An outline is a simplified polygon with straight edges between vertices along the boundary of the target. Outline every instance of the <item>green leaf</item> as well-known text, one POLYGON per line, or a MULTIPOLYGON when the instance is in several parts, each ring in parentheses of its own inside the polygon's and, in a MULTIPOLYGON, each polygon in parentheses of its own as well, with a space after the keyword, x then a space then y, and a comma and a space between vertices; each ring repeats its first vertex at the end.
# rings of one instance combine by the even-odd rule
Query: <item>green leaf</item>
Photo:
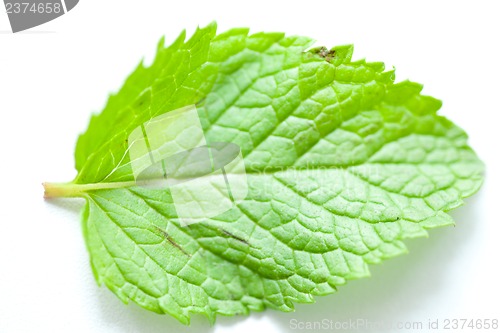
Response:
POLYGON ((170 47, 164 47, 161 39, 154 63, 149 67, 139 65, 116 95, 111 96, 103 112, 93 116, 86 132, 79 138, 75 156, 78 175, 70 185, 46 184, 47 196, 83 196, 86 200, 82 223, 95 277, 125 302, 132 301, 149 310, 169 314, 187 324, 192 313, 204 314, 213 322, 216 314, 233 315, 271 308, 290 312, 296 303, 312 303, 314 296, 330 294, 348 280, 369 276, 368 266, 405 252, 404 239, 428 235, 426 229, 454 224, 447 211, 461 205, 463 199, 478 190, 482 181, 483 165, 468 146, 465 132, 437 113, 442 102, 420 94, 422 86, 411 82, 394 83, 394 71, 384 71, 384 64, 351 60, 353 46, 309 49, 313 41, 304 37, 287 37, 280 33, 248 34, 248 29, 235 29, 216 36, 216 25, 200 29, 186 42, 184 31, 170 47), (248 193, 245 199, 225 212, 199 223, 180 226, 171 189, 151 189, 135 185, 127 139, 133 130, 161 114, 192 104, 196 105, 207 142, 233 142, 241 148, 247 175, 248 193))

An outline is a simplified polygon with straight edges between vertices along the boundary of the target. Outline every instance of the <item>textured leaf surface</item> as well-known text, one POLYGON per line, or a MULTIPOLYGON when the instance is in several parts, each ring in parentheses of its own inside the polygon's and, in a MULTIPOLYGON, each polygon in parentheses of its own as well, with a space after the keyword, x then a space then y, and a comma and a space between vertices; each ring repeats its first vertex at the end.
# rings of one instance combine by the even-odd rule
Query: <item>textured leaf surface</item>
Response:
POLYGON ((93 117, 87 131, 79 139, 76 151, 77 184, 124 182, 134 180, 126 140, 132 130, 155 116, 189 104, 196 104, 208 142, 233 142, 241 147, 248 175, 248 197, 233 209, 202 223, 181 227, 175 220, 176 214, 169 191, 134 187, 88 191, 85 195, 87 202, 83 216, 83 228, 96 279, 107 286, 125 302, 131 300, 152 311, 169 314, 188 324, 191 313, 201 313, 213 320, 216 314, 233 315, 269 307, 285 311, 293 310, 293 302, 312 302, 314 296, 332 293, 347 280, 368 276, 368 265, 406 252, 402 239, 427 235, 426 229, 453 223, 447 211, 458 206, 480 187, 483 165, 468 146, 466 133, 436 112, 442 104, 437 100, 420 94, 422 86, 410 82, 394 83, 394 71, 384 71, 384 64, 351 60, 352 46, 304 51, 312 44, 311 38, 287 37, 280 33, 248 35, 248 29, 236 29, 216 36, 215 24, 199 30, 186 42, 184 32, 169 48, 160 43, 154 63, 149 67, 139 66, 116 95, 111 96, 104 112, 93 117))

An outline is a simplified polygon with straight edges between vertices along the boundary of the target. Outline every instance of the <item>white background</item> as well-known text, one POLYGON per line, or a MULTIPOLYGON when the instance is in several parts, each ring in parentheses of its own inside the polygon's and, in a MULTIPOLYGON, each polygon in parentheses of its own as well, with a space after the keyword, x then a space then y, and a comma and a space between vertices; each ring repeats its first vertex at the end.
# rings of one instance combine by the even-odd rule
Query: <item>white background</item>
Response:
POLYGON ((500 249, 500 222, 498 217, 499 169, 499 97, 500 85, 499 9, 493 1, 302 1, 296 3, 272 1, 113 1, 83 0, 67 15, 23 33, 11 34, 6 13, 0 15, 0 332, 248 332, 293 332, 290 321, 367 319, 373 321, 397 322, 439 320, 441 325, 446 318, 500 319, 500 276, 498 268, 500 249), (85 129, 90 115, 103 107, 109 92, 117 90, 141 58, 151 61, 158 39, 163 35, 171 42, 184 27, 190 33, 213 20, 218 20, 220 32, 232 27, 249 26, 254 31, 281 31, 315 37, 321 45, 356 44, 355 57, 397 65, 397 80, 411 79, 425 84, 424 92, 444 100, 442 112, 470 134, 470 143, 487 165, 486 181, 481 191, 452 214, 458 225, 432 231, 430 238, 408 241, 410 253, 371 268, 372 278, 351 282, 334 295, 318 297, 316 304, 298 305, 294 313, 281 313, 271 310, 245 317, 220 318, 212 328, 203 317, 195 317, 189 329, 168 316, 151 313, 134 305, 124 305, 105 287, 99 288, 93 278, 80 228, 79 211, 83 203, 78 200, 43 201, 41 181, 69 181, 74 177, 73 150, 77 134, 85 129))

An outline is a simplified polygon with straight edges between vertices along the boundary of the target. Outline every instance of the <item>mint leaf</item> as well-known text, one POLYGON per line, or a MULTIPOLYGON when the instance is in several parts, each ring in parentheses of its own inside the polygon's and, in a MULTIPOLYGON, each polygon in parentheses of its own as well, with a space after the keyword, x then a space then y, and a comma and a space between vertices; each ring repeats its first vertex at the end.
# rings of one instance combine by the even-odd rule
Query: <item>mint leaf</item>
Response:
POLYGON ((422 86, 411 82, 394 83, 394 71, 384 71, 384 64, 351 60, 353 47, 317 48, 306 51, 313 41, 304 37, 287 37, 280 33, 248 34, 248 29, 235 29, 216 36, 216 25, 200 29, 186 42, 184 33, 168 48, 160 42, 154 63, 149 67, 139 65, 116 95, 111 96, 103 112, 93 116, 87 130, 78 140, 75 157, 78 176, 70 184, 46 184, 46 196, 83 196, 86 200, 82 223, 95 277, 127 304, 130 300, 151 311, 170 314, 185 324, 193 313, 201 313, 214 322, 216 314, 233 315, 271 308, 290 312, 296 303, 313 303, 313 296, 331 294, 348 280, 369 276, 368 266, 405 252, 404 238, 425 236, 429 228, 454 224, 446 212, 462 204, 462 200, 477 191, 482 181, 483 165, 468 145, 466 133, 448 120, 437 114, 442 102, 420 94, 422 86), (244 162, 248 187, 245 199, 224 212, 198 223, 181 226, 172 188, 153 189, 137 185, 128 140, 132 132, 157 117, 188 105, 195 105, 207 143, 227 142, 239 145, 244 162))

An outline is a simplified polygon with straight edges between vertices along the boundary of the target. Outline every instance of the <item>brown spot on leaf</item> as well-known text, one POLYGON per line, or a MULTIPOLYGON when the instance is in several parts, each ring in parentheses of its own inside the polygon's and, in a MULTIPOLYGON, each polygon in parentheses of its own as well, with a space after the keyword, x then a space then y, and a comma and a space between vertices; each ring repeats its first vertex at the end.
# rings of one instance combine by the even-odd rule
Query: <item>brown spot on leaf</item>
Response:
POLYGON ((247 245, 249 245, 249 244, 246 240, 231 233, 223 229, 219 229, 221 233, 222 233, 227 236, 234 239, 247 245))
POLYGON ((184 250, 178 243, 174 241, 172 237, 164 230, 158 227, 159 226, 154 226, 154 227, 161 235, 164 238, 172 245, 178 249, 184 254, 189 257, 191 257, 191 255, 184 250))
POLYGON ((325 59, 327 62, 331 62, 331 61, 335 56, 335 51, 334 49, 328 50, 325 46, 321 47, 311 50, 312 52, 317 54, 321 57, 325 59))

